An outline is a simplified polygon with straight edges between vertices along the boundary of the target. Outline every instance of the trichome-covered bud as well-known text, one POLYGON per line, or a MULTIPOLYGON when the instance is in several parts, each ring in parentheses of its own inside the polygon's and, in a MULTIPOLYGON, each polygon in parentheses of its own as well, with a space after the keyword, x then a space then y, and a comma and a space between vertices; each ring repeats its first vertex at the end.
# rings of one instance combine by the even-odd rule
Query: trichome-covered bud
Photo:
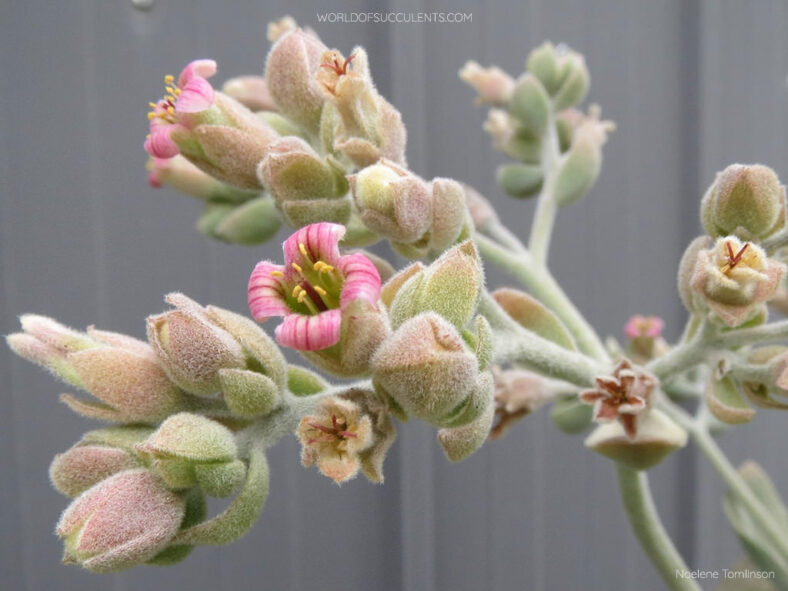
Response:
POLYGON ((529 371, 517 369, 501 370, 495 367, 493 371, 495 388, 494 399, 495 425, 490 432, 490 439, 497 439, 501 437, 518 421, 544 405, 551 400, 552 396, 546 379, 538 374, 529 371))
POLYGON ((497 214, 488 200, 479 192, 469 185, 463 184, 465 192, 467 208, 474 226, 477 230, 481 230, 499 221, 497 214))
POLYGON ((327 149, 340 152, 361 168, 372 165, 382 157, 404 166, 405 162, 406 131, 399 112, 377 92, 369 71, 367 54, 363 48, 358 47, 346 58, 335 49, 322 53, 320 66, 315 79, 321 87, 326 102, 321 123, 321 136, 327 149))
POLYGON ((205 493, 212 496, 223 497, 232 494, 244 480, 246 469, 245 463, 237 458, 237 448, 233 433, 226 427, 215 421, 203 416, 184 412, 169 417, 143 442, 136 446, 137 451, 151 458, 153 468, 171 488, 184 489, 198 484, 205 493))
POLYGON ((491 404, 486 406, 481 414, 469 423, 455 427, 442 428, 438 432, 437 438, 448 459, 453 462, 461 461, 469 456, 481 447, 488 437, 494 417, 494 409, 491 404))
POLYGON ((228 243, 246 245, 256 245, 267 241, 277 233, 281 226, 281 218, 274 200, 269 196, 265 195, 245 202, 238 205, 226 203, 208 203, 204 212, 197 224, 197 228, 204 234, 228 243))
POLYGON ((543 85, 534 75, 527 73, 518 79, 508 102, 509 113, 516 118, 523 129, 537 137, 541 137, 547 129, 550 119, 551 109, 550 100, 543 85))
POLYGON ((56 528, 57 535, 65 540, 64 563, 76 563, 93 572, 115 572, 146 562, 164 549, 178 531, 184 516, 185 504, 180 496, 168 490, 161 479, 145 469, 133 469, 120 472, 95 485, 78 496, 61 516, 56 528))
POLYGON ((585 439, 585 447, 636 470, 647 470, 659 463, 672 452, 687 444, 687 432, 659 410, 653 408, 645 415, 640 424, 636 435, 631 438, 621 423, 615 422, 600 425, 585 439))
POLYGON ((560 111, 575 106, 583 100, 588 91, 590 83, 590 77, 583 56, 562 43, 555 47, 551 42, 546 42, 532 51, 527 60, 526 66, 528 71, 541 81, 552 100, 555 111, 560 111))
POLYGON ((269 90, 264 77, 249 75, 233 78, 225 82, 222 88, 223 92, 253 111, 277 111, 276 105, 271 97, 269 90))
POLYGON ((324 100, 321 88, 315 77, 320 67, 322 54, 328 49, 319 39, 300 29, 293 29, 280 36, 272 47, 266 60, 265 77, 269 92, 279 112, 295 122, 310 134, 317 134, 324 100))
POLYGON ((363 413, 361 407, 355 402, 346 398, 334 396, 322 399, 315 414, 303 417, 297 429, 297 435, 302 446, 301 461, 304 466, 308 467, 316 464, 321 472, 339 484, 355 477, 361 467, 361 454, 373 445, 373 425, 371 417, 363 413))
POLYGON ((595 379, 595 387, 579 394, 580 400, 588 404, 594 405, 594 421, 604 423, 619 420, 628 438, 635 439, 638 433, 640 420, 647 414, 653 402, 654 393, 658 386, 657 378, 643 369, 633 365, 625 359, 618 363, 610 375, 600 376, 595 379))
POLYGON ((627 322, 623 330, 629 340, 628 351, 632 359, 637 363, 645 363, 667 352, 669 346, 661 336, 664 322, 661 318, 654 316, 645 317, 641 315, 634 315, 627 322))
POLYGON ((348 177, 356 205, 364 224, 375 232, 394 241, 407 243, 419 241, 430 228, 432 217, 432 193, 427 183, 407 170, 388 160, 381 160, 380 162, 362 169, 358 174, 348 177))
POLYGON ((177 81, 171 75, 165 78, 166 94, 163 99, 151 104, 150 131, 144 147, 152 157, 164 159, 173 157, 179 153, 207 173, 235 187, 252 190, 261 188, 256 173, 257 163, 266 155, 269 144, 279 136, 272 128, 236 100, 220 92, 216 92, 207 79, 216 73, 216 63, 211 60, 195 60, 185 67, 177 81))
POLYGON ((220 181, 202 170, 179 154, 171 158, 162 158, 150 157, 147 164, 147 168, 149 172, 148 179, 151 186, 158 188, 167 185, 182 193, 192 196, 205 201, 214 202, 242 203, 256 197, 259 192, 242 190, 230 186, 220 181))
MULTIPOLYGON (((482 411, 486 408, 483 400, 486 395, 488 404, 492 396, 492 383, 490 379, 487 392, 480 380, 477 358, 468 349, 456 328, 434 312, 426 312, 408 320, 379 347, 372 361, 373 381, 378 392, 391 398, 404 412, 436 424, 446 424, 463 412, 475 393, 480 402, 474 406, 482 411)), ((476 417, 466 415, 468 422, 476 417)))
POLYGON ((463 328, 475 314, 484 282, 484 275, 480 258, 473 242, 469 240, 452 248, 427 267, 415 273, 398 289, 389 309, 392 326, 396 329, 407 320, 423 312, 430 311, 436 312, 459 329, 463 328))
POLYGON ((332 160, 320 157, 310 145, 299 137, 288 136, 272 144, 267 156, 259 163, 258 172, 261 181, 271 194, 290 225, 296 228, 323 221, 345 223, 350 215, 351 205, 350 200, 347 196, 348 185, 345 179, 345 171, 332 160))
POLYGON ((714 181, 707 191, 701 203, 701 221, 706 232, 715 238, 732 234, 743 240, 761 240, 784 228, 786 224, 786 196, 785 189, 772 169, 761 165, 749 165, 733 164, 718 173, 714 181))
POLYGON ((699 294, 714 316, 727 326, 736 327, 766 312, 763 304, 774 295, 785 273, 785 265, 768 257, 762 248, 751 242, 742 242, 735 236, 720 237, 709 250, 697 250, 697 257, 691 280, 691 286, 695 293, 699 294))
POLYGON ((474 61, 468 61, 459 72, 459 77, 466 83, 476 90, 478 94, 476 101, 479 104, 489 104, 503 107, 509 99, 514 88, 514 80, 506 72, 495 66, 484 68, 474 61))
POLYGON ((271 317, 281 316, 285 319, 276 329, 276 339, 281 345, 299 350, 311 361, 326 370, 341 376, 360 375, 369 372, 369 360, 377 347, 389 333, 387 316, 378 305, 381 281, 376 266, 361 253, 341 255, 338 245, 346 230, 338 224, 320 223, 301 228, 283 243, 285 265, 278 265, 267 260, 258 263, 250 277, 248 288, 249 307, 255 320, 263 321, 271 317))
POLYGON ((172 384, 158 362, 153 350, 145 343, 124 335, 89 329, 87 333, 79 333, 48 318, 26 314, 21 319, 24 332, 7 336, 8 345, 19 355, 46 368, 64 381, 93 395, 98 401, 86 401, 68 394, 61 395, 61 400, 78 413, 95 419, 126 423, 156 423, 186 404, 184 393, 172 384))
POLYGON ((540 164, 542 153, 541 138, 522 128, 518 121, 504 109, 493 108, 489 112, 483 128, 492 138, 494 148, 522 162, 532 164, 540 164))
POLYGON ((501 288, 492 293, 493 297, 509 316, 524 328, 567 349, 576 350, 576 346, 570 332, 553 312, 532 296, 522 291, 511 288, 501 288))

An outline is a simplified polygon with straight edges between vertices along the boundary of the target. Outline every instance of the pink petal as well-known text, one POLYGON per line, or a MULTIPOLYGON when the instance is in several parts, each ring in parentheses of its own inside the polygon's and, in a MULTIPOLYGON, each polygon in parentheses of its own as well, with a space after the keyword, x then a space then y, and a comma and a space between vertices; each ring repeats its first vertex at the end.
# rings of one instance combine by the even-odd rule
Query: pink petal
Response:
POLYGON ((161 188, 163 185, 161 181, 158 177, 158 174, 156 170, 153 170, 148 173, 148 182, 151 187, 156 188, 161 188))
POLYGON ((293 261, 302 266, 321 260, 331 265, 336 265, 340 258, 338 243, 345 234, 345 227, 341 225, 327 222, 321 222, 303 227, 290 236, 283 244, 284 257, 288 267, 293 261), (305 261, 299 249, 299 244, 304 244, 309 260, 305 261))
POLYGON ((178 80, 178 87, 182 89, 190 81, 196 77, 200 77, 206 79, 211 77, 217 72, 217 65, 214 60, 206 59, 202 59, 198 60, 194 60, 188 64, 182 71, 178 80))
POLYGON ((170 137, 170 133, 171 125, 152 125, 149 136, 145 140, 144 148, 148 154, 157 158, 171 158, 175 156, 179 153, 179 148, 170 137))
POLYGON ((594 404, 598 400, 609 397, 608 395, 597 390, 587 390, 579 393, 579 397, 582 402, 589 404, 594 404))
POLYGON ((259 322, 273 316, 285 316, 291 313, 285 301, 284 292, 286 286, 281 278, 270 274, 275 271, 283 272, 285 267, 263 260, 256 265, 250 277, 248 285, 248 303, 253 318, 259 322))
POLYGON ((381 287, 381 280, 378 272, 372 261, 362 254, 356 253, 340 257, 337 267, 345 280, 340 297, 340 306, 344 308, 356 299, 362 299, 376 307, 380 295, 381 287))
POLYGON ((597 401, 597 407, 595 408, 594 419, 595 421, 604 422, 610 421, 618 417, 618 407, 611 404, 605 404, 605 400, 597 401))
POLYGON ((176 113, 195 113, 203 111, 209 108, 213 102, 215 93, 213 88, 209 82, 203 78, 199 77, 194 77, 186 83, 176 101, 175 106, 176 113))
POLYGON ((315 351, 335 345, 339 340, 342 315, 340 309, 332 309, 313 316, 309 316, 297 314, 291 314, 285 317, 281 324, 275 330, 276 341, 283 346, 303 351, 315 351))

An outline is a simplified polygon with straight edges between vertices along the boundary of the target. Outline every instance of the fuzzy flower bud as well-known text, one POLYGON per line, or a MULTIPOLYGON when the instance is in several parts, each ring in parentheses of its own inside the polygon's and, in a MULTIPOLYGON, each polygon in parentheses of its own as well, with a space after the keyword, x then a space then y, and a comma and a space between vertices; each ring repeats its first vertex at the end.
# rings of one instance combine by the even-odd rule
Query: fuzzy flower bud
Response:
POLYGON ((164 549, 177 532, 184 516, 184 501, 177 495, 167 489, 159 478, 145 469, 134 469, 120 472, 97 484, 77 497, 61 516, 56 528, 57 535, 64 539, 65 546, 64 563, 76 563, 93 572, 116 572, 145 562, 164 549))
POLYGON ((640 315, 635 315, 628 320, 623 330, 629 341, 628 349, 633 359, 638 363, 644 363, 667 352, 669 346, 661 336, 664 322, 661 318, 654 316, 645 317, 640 315))
POLYGON ((529 72, 520 77, 515 85, 508 104, 509 113, 516 118, 524 130, 537 137, 541 137, 547 128, 551 110, 550 99, 541 82, 529 72))
POLYGON ((770 299, 775 293, 785 273, 785 265, 767 257, 766 253, 758 246, 749 242, 742 243, 736 236, 720 237, 710 250, 698 250, 696 262, 691 279, 691 287, 697 293, 720 321, 730 327, 736 327, 751 319, 764 309, 762 304, 770 299))
POLYGON ((220 203, 208 203, 196 227, 204 234, 228 243, 246 245, 256 245, 265 242, 274 236, 280 228, 282 220, 275 203, 271 196, 265 196, 254 198, 239 205, 220 203))
POLYGON ((701 205, 701 218, 704 229, 714 238, 733 234, 743 240, 757 240, 765 238, 786 226, 786 198, 785 189, 772 169, 761 165, 748 165, 734 164, 719 172, 703 198, 701 205))
MULTIPOLYGON (((373 380, 377 391, 389 397, 408 414, 437 424, 448 420, 463 410, 472 394, 478 390, 479 382, 478 363, 476 358, 467 348, 457 329, 434 312, 426 312, 408 320, 388 339, 380 347, 372 360, 373 380)), ((492 395, 490 382, 489 398, 492 395)))
POLYGON ((483 68, 476 61, 468 61, 459 72, 459 77, 466 83, 476 90, 478 94, 476 101, 479 104, 488 104, 502 106, 506 104, 514 89, 514 79, 498 67, 483 68))
POLYGON ((49 469, 50 480, 56 489, 63 494, 72 498, 119 471, 141 467, 142 463, 138 457, 126 449, 107 445, 87 444, 81 442, 60 455, 56 455, 49 469))
POLYGON ((562 43, 555 47, 551 42, 547 42, 532 51, 527 60, 526 69, 540 80, 551 97, 555 111, 560 111, 575 106, 585 98, 590 84, 590 77, 583 56, 562 43))
POLYGON ((337 50, 325 51, 321 57, 320 68, 315 77, 320 85, 327 103, 323 115, 321 134, 324 143, 330 148, 344 154, 358 167, 366 167, 384 158, 405 166, 406 131, 399 112, 377 92, 369 71, 367 54, 363 48, 357 46, 348 58, 344 58, 337 50))
POLYGON ((463 328, 475 314, 484 281, 484 276, 480 258, 473 242, 469 240, 447 251, 427 268, 420 271, 408 279, 397 292, 390 307, 390 315, 392 326, 396 328, 403 324, 406 320, 426 311, 436 312, 459 329, 463 328))
POLYGON ((517 120, 505 110, 496 108, 489 111, 487 118, 482 128, 492 137, 494 148, 524 163, 537 164, 541 163, 541 139, 524 129, 517 120))
POLYGON ((495 300, 507 313, 513 319, 524 328, 567 349, 576 350, 576 346, 570 332, 552 311, 534 297, 522 291, 511 288, 502 288, 495 291, 492 295, 495 300))
POLYGON ((319 126, 324 100, 320 86, 315 77, 320 67, 321 57, 328 48, 317 38, 300 29, 293 29, 280 36, 272 47, 266 60, 265 77, 269 92, 279 112, 299 125, 307 132, 316 134, 319 126))
POLYGON ((466 198, 466 205, 475 228, 478 230, 484 229, 487 225, 497 222, 498 218, 497 214, 487 199, 471 186, 463 184, 466 198))
POLYGON ((171 158, 162 158, 150 157, 146 166, 149 172, 148 179, 150 185, 156 188, 168 185, 180 192, 205 201, 218 201, 238 203, 244 202, 255 197, 258 192, 240 190, 223 183, 205 172, 179 154, 171 158))
POLYGON ((222 88, 223 92, 253 111, 276 111, 277 108, 270 94, 264 77, 251 75, 233 78, 225 82, 222 88))
POLYGON ((61 400, 77 413, 96 419, 127 423, 139 422, 148 423, 158 422, 185 404, 185 395, 171 383, 160 366, 152 349, 145 343, 124 335, 91 329, 86 333, 79 333, 45 317, 25 314, 21 320, 25 333, 12 334, 7 339, 9 345, 19 355, 52 371, 57 377, 92 394, 98 401, 86 401, 67 394, 61 395, 61 400))
POLYGON ((351 213, 351 202, 345 196, 348 187, 343 170, 328 160, 320 157, 310 145, 299 137, 288 136, 271 145, 268 155, 259 163, 258 172, 261 181, 271 194, 290 225, 297 228, 322 221, 341 223, 346 222, 351 213))

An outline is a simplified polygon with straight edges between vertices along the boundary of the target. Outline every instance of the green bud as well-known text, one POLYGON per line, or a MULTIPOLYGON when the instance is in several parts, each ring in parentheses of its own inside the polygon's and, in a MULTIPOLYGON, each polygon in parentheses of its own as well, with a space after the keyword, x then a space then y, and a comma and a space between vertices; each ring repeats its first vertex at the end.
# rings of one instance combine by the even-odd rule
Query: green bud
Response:
POLYGON ((424 270, 413 275, 401 288, 391 304, 390 315, 392 325, 395 329, 408 319, 422 312, 431 310, 439 314, 458 328, 462 328, 468 323, 475 313, 483 284, 484 278, 481 262, 473 242, 469 240, 449 250, 424 270))
POLYGON ((564 396, 556 399, 551 410, 550 416, 555 425, 563 432, 572 435, 579 434, 586 430, 592 422, 593 407, 580 401, 577 396, 572 395, 570 396, 564 396))
POLYGON ((705 398, 709 409, 714 416, 721 421, 728 424, 739 424, 748 422, 755 416, 755 411, 746 402, 741 392, 734 381, 728 377, 724 377, 720 380, 711 379, 707 388, 705 398))
POLYGON ((249 201, 237 207, 219 220, 219 221, 212 229, 211 235, 226 242, 244 245, 254 245, 262 243, 273 237, 281 227, 281 219, 277 211, 273 199, 269 197, 261 197, 249 201))
POLYGON ((575 131, 572 144, 559 169, 553 190, 554 197, 559 205, 565 206, 575 202, 586 193, 594 184, 601 170, 602 156, 601 145, 604 141, 592 127, 582 126, 575 131))
POLYGON ((223 219, 236 210, 236 205, 229 203, 209 203, 205 206, 201 215, 198 219, 196 225, 196 229, 205 236, 214 237, 214 231, 223 219))
POLYGON ((520 198, 532 197, 540 192, 543 185, 544 177, 541 165, 525 164, 507 164, 499 167, 497 173, 497 182, 509 195, 520 198))
POLYGON ((281 398, 277 384, 269 377, 249 370, 231 369, 223 369, 219 371, 219 376, 223 398, 229 410, 234 414, 241 417, 254 417, 267 415, 280 405, 281 398))
POLYGON ((235 492, 244 480, 246 473, 246 464, 241 460, 236 460, 231 462, 214 463, 206 464, 199 464, 194 467, 194 472, 196 480, 202 490, 208 495, 214 497, 221 498, 229 496, 235 492))
POLYGON ((567 54, 560 58, 563 62, 559 67, 560 86, 553 97, 553 106, 557 112, 574 106, 582 102, 588 92, 590 84, 590 76, 583 56, 573 51, 569 50, 567 54))
POLYGON ((513 319, 524 328, 569 350, 576 350, 576 346, 572 337, 568 330, 558 318, 546 307, 540 302, 525 292, 510 288, 501 288, 492 293, 493 297, 496 301, 507 313, 513 319))
POLYGON ((524 128, 538 137, 543 135, 549 122, 551 109, 550 100, 541 82, 534 76, 530 74, 524 74, 517 82, 509 102, 509 112, 516 117, 524 128))
POLYGON ((526 66, 527 70, 540 80, 547 92, 552 95, 558 90, 558 65, 554 45, 550 42, 546 42, 532 50, 527 59, 526 66))
POLYGON ((633 439, 629 438, 619 420, 599 425, 585 441, 585 446, 607 457, 636 470, 647 470, 659 463, 673 451, 687 444, 687 432, 659 410, 651 409, 639 423, 637 436, 633 439))
POLYGON ((184 412, 173 415, 163 422, 156 431, 143 442, 136 446, 138 450, 154 457, 166 459, 178 459, 194 462, 208 463, 234 461, 237 455, 235 439, 232 432, 226 427, 204 416, 184 412))
POLYGON ((746 165, 734 164, 719 172, 703 198, 701 205, 701 220, 704 228, 713 238, 733 234, 744 240, 757 240, 765 238, 786 226, 786 200, 785 189, 772 169, 761 165, 746 165))

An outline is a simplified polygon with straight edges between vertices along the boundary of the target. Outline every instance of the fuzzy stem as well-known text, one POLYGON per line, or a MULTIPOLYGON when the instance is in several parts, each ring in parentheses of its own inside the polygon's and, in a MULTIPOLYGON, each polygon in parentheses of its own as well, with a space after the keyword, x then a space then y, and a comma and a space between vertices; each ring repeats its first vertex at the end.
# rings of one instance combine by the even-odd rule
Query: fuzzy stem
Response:
POLYGON ((546 268, 535 263, 527 252, 513 253, 497 244, 488 238, 477 233, 474 239, 482 255, 490 261, 510 273, 530 289, 534 296, 554 311, 573 335, 581 351, 600 361, 609 362, 609 357, 601 341, 590 325, 575 307, 546 268))
POLYGON ((679 576, 682 572, 686 573, 689 569, 674 545, 661 522, 651 494, 646 473, 633 470, 617 462, 616 464, 619 488, 623 504, 633 530, 647 556, 659 573, 669 589, 676 591, 700 591, 700 587, 692 578, 679 576))
POLYGON ((708 346, 715 332, 712 326, 704 321, 695 332, 694 336, 686 343, 678 345, 662 356, 649 363, 646 368, 662 380, 677 375, 683 371, 701 362, 707 353, 708 346))
POLYGON ((553 189, 560 156, 560 151, 554 117, 552 111, 548 116, 547 128, 543 137, 542 162, 544 173, 543 188, 537 200, 537 207, 533 218, 529 242, 529 248, 535 264, 545 266, 548 258, 549 248, 558 207, 553 194, 553 189))

